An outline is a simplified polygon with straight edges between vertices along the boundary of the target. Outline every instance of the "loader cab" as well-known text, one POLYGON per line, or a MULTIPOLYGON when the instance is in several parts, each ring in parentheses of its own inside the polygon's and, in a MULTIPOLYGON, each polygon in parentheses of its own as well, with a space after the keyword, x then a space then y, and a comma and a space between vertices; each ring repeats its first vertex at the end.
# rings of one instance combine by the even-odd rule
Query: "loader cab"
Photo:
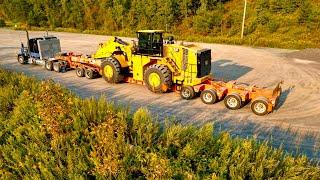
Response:
POLYGON ((146 55, 153 56, 162 56, 163 54, 163 31, 161 30, 143 30, 137 32, 138 44, 136 54, 146 55))

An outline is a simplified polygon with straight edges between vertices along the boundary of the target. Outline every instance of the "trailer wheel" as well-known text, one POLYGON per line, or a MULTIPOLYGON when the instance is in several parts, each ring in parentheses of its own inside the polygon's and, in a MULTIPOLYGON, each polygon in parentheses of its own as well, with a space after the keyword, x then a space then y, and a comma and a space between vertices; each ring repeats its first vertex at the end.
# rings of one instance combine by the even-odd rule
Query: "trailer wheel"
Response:
POLYGON ((54 62, 53 65, 53 70, 56 72, 61 72, 61 66, 60 62, 54 62))
POLYGON ((224 103, 227 108, 232 110, 236 110, 240 108, 241 108, 242 104, 242 101, 240 95, 234 93, 234 94, 227 95, 224 100, 224 103))
POLYGON ((94 79, 94 71, 91 69, 86 69, 85 72, 85 77, 89 79, 94 79))
POLYGON ((268 100, 266 98, 262 97, 258 98, 252 101, 251 105, 251 109, 253 113, 259 116, 262 116, 268 114, 268 100))
POLYGON ((85 75, 85 70, 82 68, 81 67, 77 67, 76 70, 76 75, 79 77, 84 77, 85 75))
POLYGON ((102 71, 102 75, 105 80, 109 83, 118 83, 123 80, 123 75, 121 73, 121 66, 119 62, 116 59, 112 58, 108 58, 107 60, 103 61, 101 65, 102 71))
POLYGON ((208 104, 213 104, 217 101, 218 97, 217 99, 217 94, 215 90, 211 89, 207 90, 202 91, 200 97, 203 103, 208 104))
POLYGON ((189 100, 195 97, 195 93, 196 94, 193 88, 194 87, 188 86, 183 86, 181 90, 181 93, 180 94, 183 99, 189 100))
POLYGON ((26 64, 27 62, 26 63, 26 59, 23 55, 19 55, 18 58, 18 62, 21 64, 26 64))
POLYGON ((144 81, 149 90, 156 93, 163 93, 167 92, 169 88, 171 88, 172 83, 172 79, 171 72, 168 67, 164 65, 154 64, 148 67, 144 74, 144 81))
POLYGON ((53 62, 51 61, 45 61, 45 67, 48 71, 52 71, 53 69, 53 62))

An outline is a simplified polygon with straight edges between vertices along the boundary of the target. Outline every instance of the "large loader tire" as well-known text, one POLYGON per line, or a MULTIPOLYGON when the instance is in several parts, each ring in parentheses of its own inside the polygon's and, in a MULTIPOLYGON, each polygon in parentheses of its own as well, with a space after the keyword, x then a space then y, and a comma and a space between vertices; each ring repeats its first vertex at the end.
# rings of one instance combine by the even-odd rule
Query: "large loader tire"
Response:
POLYGON ((164 65, 154 64, 148 67, 144 74, 144 81, 149 90, 156 93, 164 93, 168 91, 171 88, 172 84, 172 74, 168 67, 164 65))
POLYGON ((121 73, 121 66, 119 62, 115 59, 113 58, 109 58, 104 61, 103 61, 101 66, 102 68, 102 75, 105 80, 109 83, 118 83, 123 80, 123 75, 121 73))

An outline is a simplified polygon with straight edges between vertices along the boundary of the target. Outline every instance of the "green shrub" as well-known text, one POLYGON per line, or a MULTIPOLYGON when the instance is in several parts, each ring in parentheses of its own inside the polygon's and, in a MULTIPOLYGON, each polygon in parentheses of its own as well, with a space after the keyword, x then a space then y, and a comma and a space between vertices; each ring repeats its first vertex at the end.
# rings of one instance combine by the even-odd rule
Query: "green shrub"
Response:
POLYGON ((244 33, 246 35, 248 35, 254 32, 256 29, 258 25, 258 24, 257 20, 254 20, 250 22, 247 22, 246 27, 244 33))
POLYGON ((277 21, 273 20, 271 22, 270 20, 267 24, 268 31, 269 33, 273 33, 277 31, 280 26, 280 25, 277 21))
POLYGON ((0 19, 0 27, 5 27, 6 25, 5 21, 2 19, 0 19))
POLYGON ((262 25, 266 25, 270 20, 271 19, 271 15, 267 12, 261 12, 263 13, 259 13, 257 17, 257 22, 262 25))
POLYGON ((212 124, 208 124, 198 128, 191 125, 183 125, 169 121, 164 125, 159 125, 146 109, 139 109, 131 115, 128 108, 120 107, 106 101, 104 97, 98 99, 81 99, 52 81, 44 81, 40 82, 20 74, 8 72, 0 69, 0 112, 0 179, 124 179, 293 179, 317 179, 320 175, 320 167, 311 164, 305 156, 294 157, 285 153, 280 149, 271 148, 266 143, 260 144, 251 139, 231 138, 227 132, 216 135, 212 124))

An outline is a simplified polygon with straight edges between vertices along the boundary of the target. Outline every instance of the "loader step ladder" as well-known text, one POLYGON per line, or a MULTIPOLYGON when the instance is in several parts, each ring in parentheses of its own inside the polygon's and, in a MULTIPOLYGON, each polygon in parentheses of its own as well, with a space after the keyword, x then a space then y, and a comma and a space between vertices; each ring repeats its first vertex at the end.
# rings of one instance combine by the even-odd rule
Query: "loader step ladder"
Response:
POLYGON ((186 64, 186 70, 183 71, 183 75, 185 82, 190 84, 192 83, 194 78, 196 78, 197 74, 196 69, 197 71, 197 64, 188 64, 190 63, 186 64))

